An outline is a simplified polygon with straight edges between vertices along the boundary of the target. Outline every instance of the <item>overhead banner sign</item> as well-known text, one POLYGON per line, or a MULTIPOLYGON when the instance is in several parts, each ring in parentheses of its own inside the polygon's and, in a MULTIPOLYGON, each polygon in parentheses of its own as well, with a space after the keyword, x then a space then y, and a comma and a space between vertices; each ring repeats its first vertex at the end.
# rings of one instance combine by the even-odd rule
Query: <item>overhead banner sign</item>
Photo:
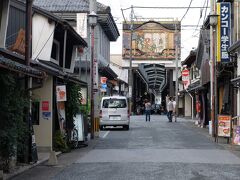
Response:
POLYGON ((219 15, 218 19, 217 32, 217 61, 225 63, 230 61, 230 58, 228 52, 228 48, 230 47, 231 41, 231 3, 227 2, 223 2, 221 3, 217 3, 217 14, 219 15))
POLYGON ((134 29, 131 43, 131 32, 130 30, 131 24, 127 22, 123 24, 123 39, 122 48, 123 52, 122 53, 123 59, 130 59, 131 55, 133 60, 172 60, 176 59, 176 52, 175 46, 176 44, 175 39, 180 39, 180 21, 172 22, 153 22, 155 21, 149 22, 135 21, 133 25, 133 29, 134 29), (175 24, 173 23, 177 23, 178 29, 177 28, 178 33, 175 32, 175 24))

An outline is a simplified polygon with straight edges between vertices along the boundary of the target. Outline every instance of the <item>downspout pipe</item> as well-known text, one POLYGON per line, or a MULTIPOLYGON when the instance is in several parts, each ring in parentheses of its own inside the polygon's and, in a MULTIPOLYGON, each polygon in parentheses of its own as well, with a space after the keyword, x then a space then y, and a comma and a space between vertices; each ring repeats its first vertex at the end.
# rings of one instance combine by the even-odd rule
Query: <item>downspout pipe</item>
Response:
POLYGON ((191 111, 192 121, 194 119, 193 110, 194 106, 194 102, 193 97, 190 92, 186 89, 185 89, 187 93, 188 93, 191 98, 191 103, 192 101, 191 106, 192 106, 191 111))

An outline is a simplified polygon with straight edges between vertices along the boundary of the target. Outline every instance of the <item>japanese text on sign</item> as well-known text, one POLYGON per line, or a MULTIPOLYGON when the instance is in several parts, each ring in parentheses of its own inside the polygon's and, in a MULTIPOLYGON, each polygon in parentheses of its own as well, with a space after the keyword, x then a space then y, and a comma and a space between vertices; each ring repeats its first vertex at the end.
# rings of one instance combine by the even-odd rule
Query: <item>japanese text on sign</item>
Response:
POLYGON ((231 116, 225 115, 218 115, 218 136, 226 137, 230 137, 231 135, 231 116))
POLYGON ((229 62, 230 60, 228 52, 228 48, 230 47, 231 39, 230 32, 231 34, 231 4, 226 2, 223 2, 218 4, 218 13, 220 16, 220 21, 218 27, 218 51, 220 51, 218 54, 218 61, 225 62, 229 62))

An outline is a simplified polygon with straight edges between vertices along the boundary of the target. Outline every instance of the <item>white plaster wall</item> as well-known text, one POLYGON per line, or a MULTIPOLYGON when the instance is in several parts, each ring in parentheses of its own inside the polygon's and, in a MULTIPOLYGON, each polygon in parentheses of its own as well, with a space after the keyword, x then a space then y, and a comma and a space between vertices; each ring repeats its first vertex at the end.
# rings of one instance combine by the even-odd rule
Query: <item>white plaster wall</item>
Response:
POLYGON ((185 105, 185 109, 184 112, 185 110, 184 115, 188 117, 189 116, 191 116, 191 98, 187 93, 185 96, 185 103, 184 101, 185 105))
POLYGON ((53 93, 52 95, 53 89, 53 80, 52 76, 49 76, 45 82, 42 88, 34 90, 33 93, 33 98, 38 99, 40 102, 40 116, 39 125, 34 125, 34 129, 37 147, 40 148, 50 150, 52 150, 52 109, 53 93), (51 113, 51 117, 47 120, 42 118, 42 101, 49 101, 49 110, 51 113))
POLYGON ((32 35, 33 39, 32 40, 32 59, 39 59, 47 61, 50 61, 51 54, 52 48, 53 38, 54 34, 55 22, 51 21, 53 22, 48 21, 48 18, 45 17, 36 13, 35 13, 32 20, 32 35))
POLYGON ((3 7, 2 12, 0 12, 1 14, 1 18, 2 18, 0 22, 1 23, 0 28, 0 47, 6 48, 5 47, 5 45, 7 30, 8 15, 9 13, 9 0, 5 0, 1 2, 3 7))
POLYGON ((179 99, 177 100, 179 100, 178 104, 178 108, 183 108, 183 100, 185 100, 181 97, 179 97, 179 99))

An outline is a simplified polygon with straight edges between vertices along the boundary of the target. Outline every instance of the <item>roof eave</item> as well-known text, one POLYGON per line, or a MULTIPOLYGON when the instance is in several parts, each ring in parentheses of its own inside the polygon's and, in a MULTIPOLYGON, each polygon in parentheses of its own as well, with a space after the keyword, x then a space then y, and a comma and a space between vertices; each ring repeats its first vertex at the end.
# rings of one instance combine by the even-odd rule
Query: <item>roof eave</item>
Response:
POLYGON ((43 9, 36 6, 33 6, 33 11, 45 16, 58 23, 59 24, 63 25, 61 26, 66 26, 67 28, 70 32, 79 42, 79 44, 85 47, 87 47, 87 43, 73 28, 68 22, 62 19, 61 19, 57 16, 43 9))

